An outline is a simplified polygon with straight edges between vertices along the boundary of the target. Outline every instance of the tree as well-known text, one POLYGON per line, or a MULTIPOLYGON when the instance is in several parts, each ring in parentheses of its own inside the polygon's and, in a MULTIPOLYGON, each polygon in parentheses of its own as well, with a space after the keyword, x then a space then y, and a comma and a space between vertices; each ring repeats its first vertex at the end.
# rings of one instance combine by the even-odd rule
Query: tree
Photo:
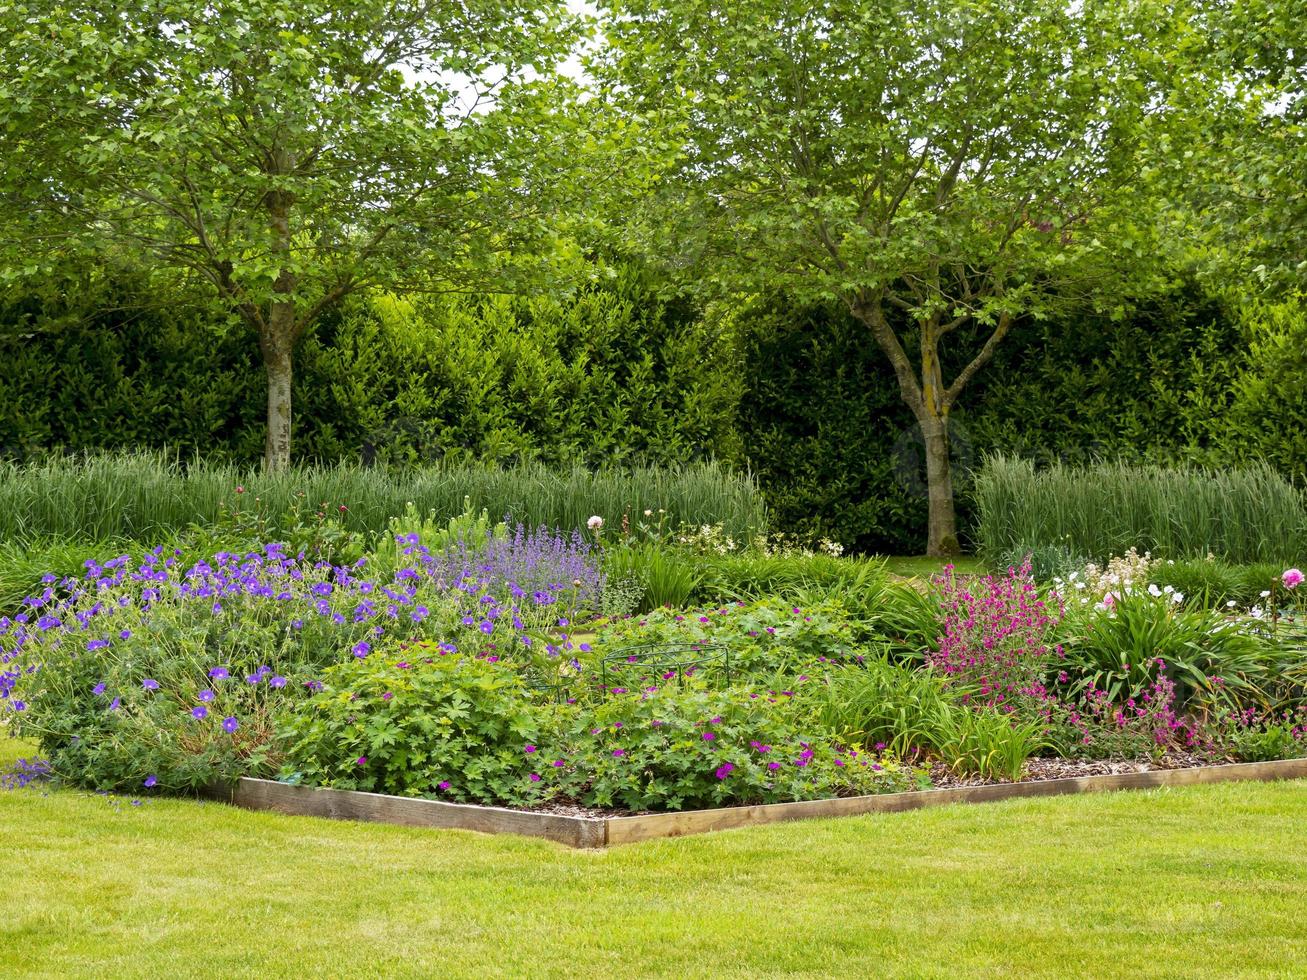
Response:
POLYGON ((40 275, 49 256, 112 248, 145 257, 155 268, 197 277, 256 334, 267 373, 267 467, 283 469, 290 461, 292 360, 296 345, 324 311, 367 286, 448 290, 504 283, 514 253, 550 234, 550 202, 566 184, 569 122, 559 108, 561 83, 546 75, 576 40, 578 28, 560 0, 350 0, 215 0, 200 4, 166 0, 75 0, 8 4, 0 0, 0 137, 4 160, 0 191, 7 214, 3 276, 40 275))
POLYGON ((1173 100, 1182 123, 1169 153, 1171 195, 1181 206, 1177 224, 1198 230, 1207 246, 1201 257, 1213 276, 1243 297, 1262 301, 1266 292, 1279 299, 1307 290, 1307 154, 1302 150, 1307 136, 1307 48, 1302 39, 1307 7, 1301 0, 1195 0, 1186 47, 1193 52, 1184 84, 1175 87, 1173 100))
POLYGON ((1061 0, 757 0, 741 5, 705 0, 605 0, 609 44, 594 64, 616 103, 672 149, 675 193, 656 201, 657 222, 675 231, 675 258, 685 265, 713 263, 728 289, 782 289, 806 300, 838 299, 865 326, 894 371, 901 397, 912 410, 924 441, 929 503, 928 553, 940 556, 957 550, 948 421, 968 383, 988 362, 1018 316, 1046 317, 1055 307, 1087 302, 1091 294, 1118 304, 1121 282, 1147 268, 1148 196, 1136 179, 1151 112, 1158 111, 1159 65, 1168 29, 1163 9, 1141 1, 1071 4, 1061 0), (943 377, 940 346, 947 340, 971 354, 953 377, 943 377))

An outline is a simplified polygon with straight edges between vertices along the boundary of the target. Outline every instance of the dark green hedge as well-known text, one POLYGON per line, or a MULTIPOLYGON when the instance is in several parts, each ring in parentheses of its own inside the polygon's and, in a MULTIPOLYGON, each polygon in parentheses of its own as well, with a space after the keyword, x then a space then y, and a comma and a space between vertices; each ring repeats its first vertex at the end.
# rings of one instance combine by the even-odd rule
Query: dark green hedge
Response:
MULTIPOLYGON (((301 346, 297 361, 296 457, 304 461, 412 462, 469 458, 598 464, 640 460, 654 463, 713 458, 753 470, 766 493, 776 526, 864 551, 920 551, 926 514, 915 430, 888 368, 864 328, 838 308, 803 309, 775 297, 711 318, 686 300, 667 301, 645 273, 629 265, 565 301, 508 297, 469 297, 406 301, 374 296, 325 319, 301 346)), ((966 471, 992 450, 1076 463, 1097 457, 1226 465, 1264 454, 1297 480, 1307 467, 1300 385, 1306 380, 1301 303, 1238 318, 1183 279, 1122 322, 1086 314, 1069 322, 1021 322, 968 391, 955 415, 960 503, 966 521, 966 471)), ((49 288, 46 295, 11 295, 0 304, 0 362, 5 365, 5 398, 0 400, 0 455, 25 458, 53 449, 163 447, 246 463, 257 460, 262 448, 264 382, 255 344, 244 329, 182 302, 160 301, 141 309, 148 288, 128 273, 49 288)), ((978 342, 960 331, 945 352, 951 376, 978 342)))
MULTIPOLYGON (((1269 402, 1275 400, 1247 380, 1249 348, 1233 315, 1190 283, 1182 281, 1122 322, 1087 314, 1071 322, 1021 322, 966 392, 953 420, 956 479, 964 528, 969 507, 966 473, 990 452, 1003 451, 1049 461, 1083 462, 1097 457, 1232 464, 1252 458, 1270 443, 1286 447, 1302 441, 1301 434, 1268 432, 1251 423, 1259 438, 1232 431, 1228 420, 1240 404, 1239 385, 1254 387, 1269 402)), ((747 456, 765 490, 775 524, 817 535, 826 534, 860 550, 901 553, 921 551, 925 520, 922 466, 912 417, 899 398, 892 372, 865 329, 839 308, 797 310, 776 299, 759 304, 749 318, 744 347, 747 383, 739 422, 747 456)), ((955 375, 980 339, 959 335, 945 352, 947 377, 955 375)), ((1262 352, 1263 359, 1288 372, 1280 347, 1262 352)), ((1282 396, 1276 403, 1288 415, 1291 403, 1282 396)))
MULTIPOLYGON (((466 458, 607 464, 638 460, 656 463, 739 457, 735 414, 743 381, 733 341, 712 327, 686 302, 664 302, 638 272, 628 269, 564 302, 508 297, 434 299, 414 302, 372 297, 324 319, 296 352, 295 455, 301 461, 414 462, 466 458)), ((163 447, 249 463, 262 451, 265 384, 255 342, 243 328, 176 305, 139 308, 142 289, 101 290, 85 297, 86 314, 28 296, 0 310, 0 361, 6 368, 6 397, 0 401, 0 454, 24 459, 51 449, 163 447)))

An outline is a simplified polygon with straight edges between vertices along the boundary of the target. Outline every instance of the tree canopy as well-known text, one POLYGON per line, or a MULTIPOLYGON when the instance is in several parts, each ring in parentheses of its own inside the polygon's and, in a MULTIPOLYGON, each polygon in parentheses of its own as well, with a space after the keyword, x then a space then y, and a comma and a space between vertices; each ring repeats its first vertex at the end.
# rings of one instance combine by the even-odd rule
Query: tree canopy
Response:
POLYGON ((184 272, 203 281, 256 332, 269 374, 268 464, 285 466, 290 452, 290 373, 293 348, 321 313, 351 292, 372 285, 442 289, 502 287, 513 257, 546 253, 558 197, 569 173, 571 125, 552 67, 575 43, 580 27, 561 2, 550 0, 474 0, 456 5, 429 0, 221 0, 199 5, 166 0, 0 4, 4 56, 0 76, 0 133, 4 133, 7 275, 38 275, 48 257, 81 248, 130 251, 155 268, 184 272))
POLYGON ((758 0, 728 7, 709 0, 608 0, 610 44, 598 62, 616 103, 671 137, 674 205, 659 200, 656 221, 672 231, 680 261, 706 263, 736 288, 778 288, 810 299, 838 299, 863 321, 896 372, 902 394, 923 428, 931 501, 930 551, 956 548, 947 458, 947 418, 969 380, 989 360, 1017 316, 1043 317, 1057 306, 1118 297, 1123 277, 1148 274, 1150 202, 1137 180, 1147 128, 1166 103, 1158 98, 1165 67, 1152 51, 1168 27, 1163 7, 1146 2, 1070 5, 1058 0, 824 0, 758 0), (951 379, 940 371, 939 343, 947 336, 975 353, 951 379))

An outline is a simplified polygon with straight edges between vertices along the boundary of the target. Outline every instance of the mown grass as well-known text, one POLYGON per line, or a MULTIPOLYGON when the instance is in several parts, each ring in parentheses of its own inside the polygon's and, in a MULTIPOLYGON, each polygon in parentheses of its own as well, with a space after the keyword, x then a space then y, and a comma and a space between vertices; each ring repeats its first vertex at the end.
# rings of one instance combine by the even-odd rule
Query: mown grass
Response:
POLYGON ((985 563, 980 558, 973 556, 960 556, 950 559, 935 558, 928 556, 892 556, 884 558, 886 570, 892 574, 911 578, 928 579, 941 573, 946 565, 952 564, 959 574, 984 574, 987 570, 985 563))
POLYGON ((975 478, 976 534, 982 555, 991 558, 1013 551, 1060 545, 1072 554, 1100 561, 1134 547, 1168 559, 1204 558, 1210 553, 1234 563, 1297 562, 1307 553, 1307 505, 1303 493, 1267 464, 1234 470, 1103 463, 1085 467, 1055 465, 1037 470, 1030 461, 998 456, 988 459, 975 478))
POLYGON ((0 875, 6 899, 0 919, 0 976, 520 976, 597 977, 624 976, 1287 976, 1307 973, 1307 852, 1301 847, 1307 784, 1246 784, 1036 800, 790 824, 623 847, 600 853, 576 852, 546 842, 249 813, 210 803, 158 799, 141 806, 75 791, 0 791, 0 875))
POLYGON ((529 525, 543 523, 566 530, 582 527, 596 513, 615 526, 625 511, 638 521, 643 510, 664 508, 671 523, 723 524, 728 534, 744 539, 766 528, 765 507, 752 477, 709 463, 676 468, 643 467, 593 471, 584 467, 552 468, 529 462, 507 467, 451 464, 396 470, 350 466, 296 468, 279 475, 225 464, 142 453, 65 458, 29 465, 0 461, 0 541, 42 539, 81 541, 125 539, 147 542, 162 540, 190 525, 214 523, 223 506, 265 513, 275 529, 295 506, 311 521, 314 510, 324 502, 354 531, 382 532, 391 517, 403 513, 408 501, 444 520, 464 512, 465 501, 497 518, 507 514, 529 525))

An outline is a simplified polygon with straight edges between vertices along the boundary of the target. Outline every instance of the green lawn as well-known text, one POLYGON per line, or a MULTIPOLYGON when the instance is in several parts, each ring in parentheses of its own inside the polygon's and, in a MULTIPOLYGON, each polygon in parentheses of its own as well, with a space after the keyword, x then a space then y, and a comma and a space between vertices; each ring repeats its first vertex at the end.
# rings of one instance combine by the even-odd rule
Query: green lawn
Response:
MULTIPOLYGON (((582 853, 537 841, 249 813, 212 803, 155 800, 141 806, 80 792, 0 791, 0 976, 500 976, 1003 976, 1279 976, 1307 974, 1307 847, 1307 783, 1250 784, 1039 800, 799 823, 582 853)), ((1 741, 0 757, 19 754, 1 741)))
POLYGON ((887 570, 894 574, 905 577, 926 578, 939 574, 945 566, 951 562, 960 574, 984 574, 987 570, 982 560, 973 556, 960 556, 950 560, 924 556, 883 556, 887 570))

